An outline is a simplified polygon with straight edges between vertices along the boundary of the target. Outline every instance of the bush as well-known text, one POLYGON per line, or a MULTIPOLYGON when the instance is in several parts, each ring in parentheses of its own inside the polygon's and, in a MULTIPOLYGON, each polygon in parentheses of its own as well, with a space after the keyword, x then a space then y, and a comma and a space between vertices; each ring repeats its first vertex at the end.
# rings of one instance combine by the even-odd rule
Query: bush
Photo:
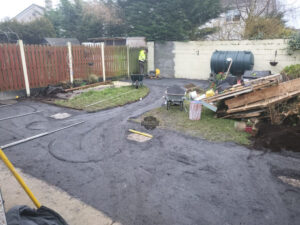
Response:
POLYGON ((290 50, 294 51, 296 50, 300 50, 300 32, 293 34, 290 39, 288 43, 289 49, 290 50))
POLYGON ((78 87, 86 85, 86 82, 79 78, 80 79, 74 79, 73 83, 73 87, 78 87))
POLYGON ((246 20, 246 25, 244 33, 244 38, 247 39, 266 39, 285 38, 291 36, 292 32, 292 30, 288 28, 285 27, 284 23, 280 18, 274 17, 258 17, 256 18, 250 18, 246 20))
POLYGON ((94 74, 90 74, 88 77, 88 83, 90 84, 97 83, 99 80, 98 76, 94 74))
POLYGON ((300 64, 293 64, 295 65, 286 66, 281 73, 281 74, 286 75, 289 79, 293 79, 300 78, 300 64))

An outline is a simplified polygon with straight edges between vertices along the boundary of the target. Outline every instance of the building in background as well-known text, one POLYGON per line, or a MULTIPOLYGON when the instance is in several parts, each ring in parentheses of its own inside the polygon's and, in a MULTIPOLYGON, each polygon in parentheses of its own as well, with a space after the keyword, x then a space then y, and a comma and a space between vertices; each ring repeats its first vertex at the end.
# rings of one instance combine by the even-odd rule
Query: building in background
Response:
MULTIPOLYGON (((247 0, 238 0, 234 1, 230 0, 221 0, 222 7, 227 10, 218 17, 209 21, 200 27, 200 29, 207 28, 216 28, 216 32, 207 36, 205 40, 242 40, 244 32, 245 26, 245 20, 247 17, 247 9, 251 1, 247 0)), ((267 0, 259 0, 261 1, 256 1, 255 14, 260 14, 260 10, 264 12, 260 16, 266 15, 277 10, 277 0, 270 0, 267 5, 267 0)))
POLYGON ((14 17, 15 20, 21 23, 26 23, 31 22, 42 17, 43 16, 45 12, 45 8, 35 4, 32 4, 14 17))
POLYGON ((55 46, 66 46, 69 41, 72 45, 80 45, 80 43, 78 39, 74 38, 44 38, 44 40, 42 44, 46 45, 55 46))
POLYGON ((96 45, 102 43, 103 43, 108 46, 126 46, 139 48, 142 47, 147 47, 146 38, 144 37, 111 37, 113 38, 105 37, 101 37, 97 38, 89 38, 89 41, 91 42, 85 42, 81 44, 86 45, 96 45))

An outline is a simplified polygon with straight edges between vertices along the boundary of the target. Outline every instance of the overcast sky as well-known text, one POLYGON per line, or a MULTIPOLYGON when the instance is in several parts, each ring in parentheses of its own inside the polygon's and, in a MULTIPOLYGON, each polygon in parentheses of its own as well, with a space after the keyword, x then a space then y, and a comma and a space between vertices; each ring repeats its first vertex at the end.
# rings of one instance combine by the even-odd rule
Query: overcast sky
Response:
MULTIPOLYGON (((44 0, 1 0, 0 15, 0 19, 2 20, 5 18, 11 18, 18 14, 20 12, 33 3, 37 4, 44 7, 44 0)), ((286 7, 290 8, 294 8, 293 12, 287 13, 290 15, 286 17, 287 22, 288 21, 287 25, 300 29, 300 0, 280 0, 283 4, 287 4, 288 6, 286 7)), ((60 0, 53 0, 53 4, 56 5, 59 1, 60 0)))

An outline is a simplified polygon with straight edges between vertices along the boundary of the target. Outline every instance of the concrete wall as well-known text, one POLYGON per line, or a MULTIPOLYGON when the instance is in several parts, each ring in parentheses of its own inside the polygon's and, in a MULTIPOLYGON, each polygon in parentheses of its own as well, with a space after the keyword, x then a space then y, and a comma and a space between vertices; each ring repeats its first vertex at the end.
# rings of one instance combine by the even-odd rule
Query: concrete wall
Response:
POLYGON ((186 42, 177 42, 155 43, 154 48, 154 68, 161 68, 161 73, 163 77, 170 77, 194 79, 208 79, 210 72, 210 60, 211 56, 215 50, 232 50, 237 51, 250 50, 254 55, 254 70, 270 70, 274 73, 279 73, 285 66, 293 64, 300 63, 300 51, 296 51, 291 55, 287 55, 287 40, 279 39, 274 40, 265 40, 253 41, 249 40, 237 41, 208 41, 186 42), (274 56, 277 49, 277 56, 276 61, 278 61, 278 65, 274 67, 269 64, 270 61, 274 60, 274 56))
POLYGON ((147 42, 148 53, 147 56, 148 70, 148 74, 151 71, 155 70, 154 63, 154 42, 147 42))
POLYGON ((175 72, 175 56, 174 52, 175 44, 174 42, 165 42, 163 43, 155 43, 154 46, 154 66, 155 68, 159 68, 161 72, 161 76, 169 78, 174 78, 175 72))

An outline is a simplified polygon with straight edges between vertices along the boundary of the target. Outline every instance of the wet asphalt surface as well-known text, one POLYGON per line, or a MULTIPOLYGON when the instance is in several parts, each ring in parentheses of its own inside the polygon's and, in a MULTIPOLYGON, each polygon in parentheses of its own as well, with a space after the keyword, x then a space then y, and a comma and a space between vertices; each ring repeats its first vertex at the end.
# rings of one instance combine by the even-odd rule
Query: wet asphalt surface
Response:
MULTIPOLYGON (((149 110, 160 106, 163 102, 162 96, 168 86, 174 84, 184 85, 191 81, 176 79, 164 79, 162 80, 147 80, 146 84, 150 87, 151 92, 144 100, 121 107, 94 113, 88 113, 62 108, 33 101, 22 101, 14 105, 0 108, 0 118, 40 110, 44 112, 10 120, 0 121, 0 146, 20 139, 82 121, 86 123, 23 144, 5 149, 8 156, 15 165, 27 173, 63 189, 71 195, 100 210, 116 221, 120 221, 124 225, 211 225, 285 225, 300 224, 300 189, 281 182, 276 176, 283 175, 300 175, 300 156, 293 153, 287 155, 251 150, 233 143, 214 143, 172 131, 157 129, 150 132, 155 137, 145 144, 127 140, 128 128, 149 132, 138 124, 128 121, 130 117, 135 117, 149 110), (73 115, 63 120, 56 120, 48 117, 59 112, 66 112, 73 115)), ((205 82, 193 81, 203 86, 205 82)))

